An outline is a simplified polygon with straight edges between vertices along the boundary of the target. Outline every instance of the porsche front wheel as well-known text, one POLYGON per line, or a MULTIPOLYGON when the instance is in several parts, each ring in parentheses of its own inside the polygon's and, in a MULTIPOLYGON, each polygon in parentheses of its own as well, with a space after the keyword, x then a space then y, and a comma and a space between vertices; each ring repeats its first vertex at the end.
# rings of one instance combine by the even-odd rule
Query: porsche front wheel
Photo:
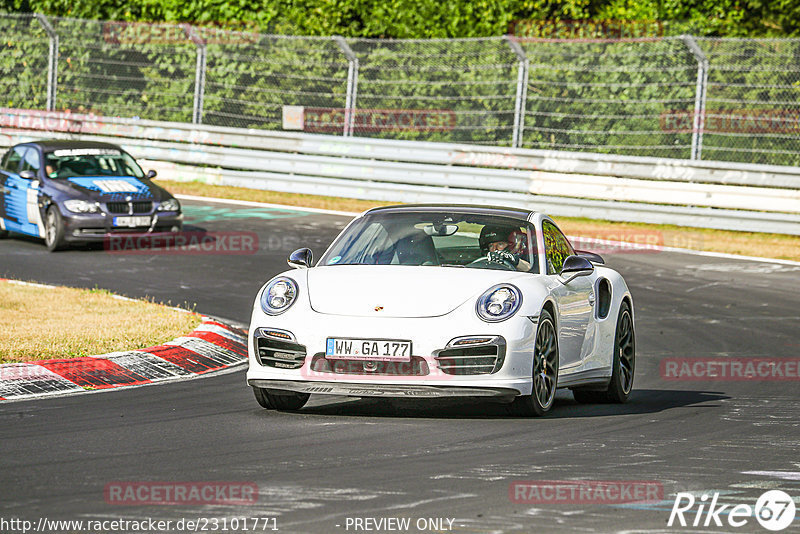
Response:
POLYGON ((257 387, 253 387, 254 393, 257 401, 264 409, 276 409, 280 411, 296 411, 300 409, 305 405, 311 394, 291 392, 287 391, 278 393, 274 391, 257 387))
POLYGON ((630 304, 623 302, 620 308, 616 327, 611 381, 605 391, 598 391, 577 389, 573 390, 574 399, 581 403, 625 403, 628 399, 632 390, 635 367, 635 336, 633 320, 630 304))
POLYGON ((540 316, 536 336, 532 370, 532 395, 522 395, 516 398, 511 406, 514 414, 525 416, 542 416, 550 410, 553 404, 557 387, 559 363, 558 340, 554 321, 551 314, 547 310, 543 310, 540 316))

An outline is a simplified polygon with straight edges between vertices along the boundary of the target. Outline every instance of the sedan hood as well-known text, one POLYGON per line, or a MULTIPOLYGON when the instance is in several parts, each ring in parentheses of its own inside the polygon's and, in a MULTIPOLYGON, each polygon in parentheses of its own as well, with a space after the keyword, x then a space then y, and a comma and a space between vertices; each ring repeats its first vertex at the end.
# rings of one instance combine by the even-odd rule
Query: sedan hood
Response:
POLYGON ((516 272, 479 269, 426 266, 372 265, 342 265, 316 267, 308 270, 308 289, 311 306, 316 312, 335 315, 407 318, 430 317, 445 315, 467 301, 473 300, 483 292, 495 284, 530 275, 516 272))
POLYGON ((129 196, 133 199, 153 199, 155 187, 147 181, 132 177, 104 176, 90 177, 78 177, 68 178, 64 181, 74 190, 78 191, 83 194, 94 200, 104 200, 110 198, 116 198, 129 196))

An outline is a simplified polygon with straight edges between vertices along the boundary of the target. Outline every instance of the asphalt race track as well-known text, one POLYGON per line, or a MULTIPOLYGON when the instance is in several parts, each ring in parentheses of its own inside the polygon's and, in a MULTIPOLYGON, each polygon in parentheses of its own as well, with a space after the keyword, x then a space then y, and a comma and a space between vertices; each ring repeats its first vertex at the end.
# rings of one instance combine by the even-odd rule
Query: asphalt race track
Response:
MULTIPOLYGON (((765 490, 783 489, 800 505, 800 383, 796 380, 689 381, 662 379, 660 365, 664 358, 797 358, 800 351, 800 267, 685 254, 654 252, 606 254, 607 263, 622 272, 632 290, 636 308, 637 360, 635 391, 629 405, 577 405, 568 391, 559 394, 553 413, 542 419, 514 418, 500 405, 458 401, 386 401, 315 397, 298 415, 262 410, 245 383, 244 370, 173 384, 41 400, 0 403, 0 518, 93 520, 130 519, 274 518, 279 532, 398 532, 357 529, 357 518, 411 518, 410 532, 766 532, 752 516, 741 528, 730 527, 722 513, 723 526, 666 527, 676 492, 719 493, 718 504, 753 504, 765 490), (233 481, 254 483, 258 488, 258 502, 248 505, 122 506, 105 502, 104 487, 118 481, 233 481), (650 504, 513 502, 508 488, 517 481, 568 480, 653 481, 663 485, 664 500, 650 504)), ((285 269, 288 252, 309 245, 318 257, 348 218, 289 209, 246 208, 214 203, 186 202, 187 224, 210 231, 246 231, 259 235, 257 254, 154 255, 109 253, 98 247, 49 254, 38 240, 19 238, 0 240, 0 276, 81 287, 100 287, 131 296, 195 304, 198 311, 246 323, 257 290, 269 277, 285 269)), ((786 532, 800 530, 800 517, 786 532)), ((47 330, 43 317, 42 335, 58 336, 47 330)), ((685 517, 694 521, 696 507, 685 517)))

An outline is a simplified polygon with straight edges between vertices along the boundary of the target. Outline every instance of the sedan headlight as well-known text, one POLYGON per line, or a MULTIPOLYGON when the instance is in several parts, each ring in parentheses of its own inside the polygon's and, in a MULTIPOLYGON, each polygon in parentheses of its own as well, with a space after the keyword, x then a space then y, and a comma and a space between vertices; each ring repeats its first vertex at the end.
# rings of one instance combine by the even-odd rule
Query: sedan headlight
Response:
POLYGON ((264 312, 271 315, 276 315, 285 312, 293 304, 297 297, 298 293, 298 288, 296 282, 290 278, 286 277, 279 277, 269 283, 262 293, 260 301, 264 312))
POLYGON ((84 200, 77 200, 73 199, 71 200, 66 200, 64 203, 65 208, 70 211, 76 213, 97 213, 99 210, 99 204, 95 202, 92 202, 84 200))
POLYGON ((180 211, 180 205, 176 198, 170 198, 168 200, 162 201, 158 207, 158 211, 180 211))
POLYGON ((477 313, 482 320, 489 322, 496 322, 505 320, 512 316, 520 307, 522 300, 522 295, 518 288, 509 284, 500 284, 491 288, 481 295, 477 302, 477 313))

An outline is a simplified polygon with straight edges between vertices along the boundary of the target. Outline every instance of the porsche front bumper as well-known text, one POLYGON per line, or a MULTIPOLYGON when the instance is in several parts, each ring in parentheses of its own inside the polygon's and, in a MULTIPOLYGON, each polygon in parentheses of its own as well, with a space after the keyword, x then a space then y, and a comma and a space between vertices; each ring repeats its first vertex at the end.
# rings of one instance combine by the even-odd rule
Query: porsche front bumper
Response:
POLYGON ((368 397, 491 397, 510 398, 531 392, 532 357, 536 325, 533 319, 520 314, 500 323, 485 323, 476 316, 472 305, 465 305, 443 316, 415 318, 357 317, 322 314, 309 309, 292 310, 284 315, 270 316, 254 309, 249 336, 249 367, 246 380, 250 386, 276 390, 306 393, 368 397), (412 361, 394 365, 383 362, 326 360, 327 339, 335 337, 367 339, 407 339, 412 341, 412 361), (479 346, 497 346, 497 365, 487 365, 484 358, 477 360, 474 371, 452 365, 455 360, 469 361, 468 356, 453 355, 454 341, 464 338, 484 338, 489 341, 479 346), (263 353, 258 340, 263 339, 264 331, 282 331, 292 339, 272 352, 263 353))

